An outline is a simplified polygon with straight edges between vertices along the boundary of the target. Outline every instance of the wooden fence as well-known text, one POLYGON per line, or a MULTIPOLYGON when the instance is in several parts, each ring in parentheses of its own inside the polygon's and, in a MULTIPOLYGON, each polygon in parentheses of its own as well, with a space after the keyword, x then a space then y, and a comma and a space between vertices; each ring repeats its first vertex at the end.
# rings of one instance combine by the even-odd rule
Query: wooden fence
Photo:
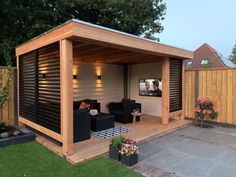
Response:
POLYGON ((216 121, 222 123, 232 124, 236 124, 236 69, 208 69, 206 70, 186 70, 185 73, 185 117, 191 118, 195 118, 194 107, 195 107, 197 98, 206 97, 213 101, 214 106, 218 112, 218 117, 216 121))
MULTIPOLYGON (((13 78, 12 78, 10 82, 9 93, 9 99, 6 104, 7 105, 1 108, 0 106, 0 122, 4 122, 8 125, 15 125, 16 123, 16 114, 17 106, 16 108, 17 103, 16 90, 16 71, 14 70, 13 78)), ((0 66, 0 89, 5 84, 8 77, 8 72, 7 67, 4 67, 0 66)))

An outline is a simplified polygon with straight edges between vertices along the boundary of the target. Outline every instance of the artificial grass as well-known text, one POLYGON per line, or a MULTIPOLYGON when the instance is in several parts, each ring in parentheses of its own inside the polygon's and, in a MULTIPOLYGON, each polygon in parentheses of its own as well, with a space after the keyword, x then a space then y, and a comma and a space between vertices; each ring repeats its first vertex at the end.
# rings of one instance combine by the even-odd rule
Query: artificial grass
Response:
POLYGON ((76 165, 71 165, 65 160, 51 152, 40 144, 36 142, 32 142, 30 143, 16 145, 4 148, 0 148, 0 176, 3 177, 141 177, 143 176, 125 167, 104 157, 100 157, 94 160, 89 161, 76 165))

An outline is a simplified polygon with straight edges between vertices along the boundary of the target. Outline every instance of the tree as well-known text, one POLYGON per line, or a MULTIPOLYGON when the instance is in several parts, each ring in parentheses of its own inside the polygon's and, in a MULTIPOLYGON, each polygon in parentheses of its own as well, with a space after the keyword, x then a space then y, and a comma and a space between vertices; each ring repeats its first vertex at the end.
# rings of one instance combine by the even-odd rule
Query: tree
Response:
POLYGON ((0 12, 0 22, 1 26, 0 31, 0 65, 15 65, 15 47, 20 44, 70 19, 74 18, 111 28, 136 35, 142 36, 153 39, 155 33, 159 33, 163 31, 163 27, 160 22, 164 19, 166 8, 166 4, 161 1, 163 0, 32 0, 5 0, 1 1, 0 12))
POLYGON ((230 60, 235 64, 236 64, 236 45, 235 45, 232 50, 232 52, 230 56, 229 57, 230 60))

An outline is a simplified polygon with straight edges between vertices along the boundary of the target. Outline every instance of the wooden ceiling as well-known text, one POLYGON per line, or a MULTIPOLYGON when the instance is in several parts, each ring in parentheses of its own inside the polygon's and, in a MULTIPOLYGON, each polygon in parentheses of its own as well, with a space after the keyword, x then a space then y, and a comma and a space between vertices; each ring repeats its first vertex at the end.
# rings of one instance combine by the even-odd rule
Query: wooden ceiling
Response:
POLYGON ((146 54, 141 52, 136 52, 127 50, 104 46, 90 43, 85 43, 74 41, 73 44, 73 58, 74 62, 81 62, 79 61, 88 62, 106 63, 109 64, 126 64, 141 63, 145 63, 162 61, 165 58, 162 56, 146 54))

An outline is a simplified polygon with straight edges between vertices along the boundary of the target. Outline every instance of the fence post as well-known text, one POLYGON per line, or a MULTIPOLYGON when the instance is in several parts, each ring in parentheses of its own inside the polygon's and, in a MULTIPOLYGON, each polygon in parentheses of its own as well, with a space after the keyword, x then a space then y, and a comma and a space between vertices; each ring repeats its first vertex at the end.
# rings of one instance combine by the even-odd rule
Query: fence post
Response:
POLYGON ((17 90, 17 69, 14 69, 14 73, 13 78, 14 76, 13 80, 14 79, 13 85, 14 84, 13 88, 14 90, 14 126, 17 125, 18 125, 18 101, 17 97, 18 99, 17 90))
POLYGON ((197 69, 195 72, 195 101, 194 99, 195 103, 195 107, 197 103, 197 99, 199 98, 199 72, 197 69))

